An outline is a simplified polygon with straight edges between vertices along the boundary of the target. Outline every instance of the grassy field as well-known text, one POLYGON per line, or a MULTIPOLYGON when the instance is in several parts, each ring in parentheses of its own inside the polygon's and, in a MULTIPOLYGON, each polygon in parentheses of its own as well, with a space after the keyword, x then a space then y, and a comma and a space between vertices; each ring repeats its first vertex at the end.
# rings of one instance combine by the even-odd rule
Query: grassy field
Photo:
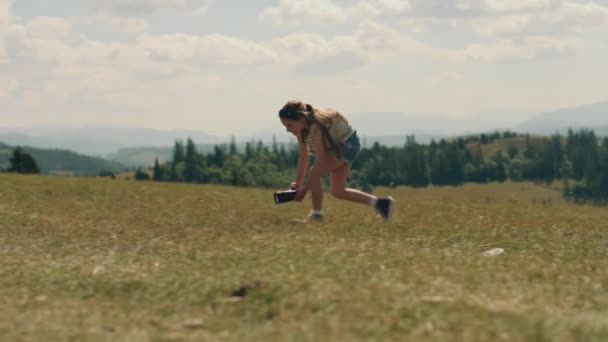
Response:
POLYGON ((397 200, 394 218, 386 224, 367 207, 326 198, 326 221, 322 224, 302 225, 291 221, 307 214, 309 202, 273 205, 271 190, 113 180, 11 175, 1 174, 0 185, 0 339, 10 341, 142 341, 197 340, 318 341, 385 340, 456 341, 607 341, 608 337, 608 213, 606 208, 565 204, 559 192, 530 184, 467 185, 459 188, 379 189, 378 194, 390 193, 397 200), (505 253, 488 257, 481 254, 491 248, 503 248, 505 253))

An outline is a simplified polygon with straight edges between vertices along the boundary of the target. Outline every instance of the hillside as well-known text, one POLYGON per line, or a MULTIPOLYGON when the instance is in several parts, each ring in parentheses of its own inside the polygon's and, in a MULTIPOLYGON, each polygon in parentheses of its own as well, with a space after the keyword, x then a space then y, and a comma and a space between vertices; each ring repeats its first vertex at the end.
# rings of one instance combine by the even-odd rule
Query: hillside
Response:
POLYGON ((111 153, 106 156, 107 159, 129 166, 139 167, 140 166, 152 166, 156 157, 160 163, 171 160, 172 156, 172 148, 166 147, 142 147, 140 148, 122 148, 115 152, 111 153))
MULTIPOLYGON (((42 173, 47 174, 76 175, 74 176, 97 176, 102 171, 106 171, 121 172, 127 170, 127 167, 119 163, 96 157, 82 155, 66 150, 43 149, 28 147, 23 147, 24 151, 32 156, 36 161, 42 173)), ((9 159, 14 148, 4 143, 0 143, 0 168, 4 169, 9 167, 9 159)))
MULTIPOLYGON (((162 163, 169 161, 173 158, 173 146, 168 147, 145 147, 123 148, 113 153, 108 154, 105 158, 128 166, 138 167, 139 166, 153 166, 155 158, 158 158, 159 162, 162 163)), ((206 154, 213 151, 215 145, 211 144, 200 144, 196 146, 198 152, 206 154)))
POLYGON ((608 102, 600 102, 592 104, 569 108, 565 108, 540 114, 516 126, 515 130, 519 132, 523 132, 545 134, 553 134, 558 130, 561 134, 565 134, 569 128, 577 129, 586 128, 597 129, 598 133, 605 134, 608 127, 608 102))
MULTIPOLYGON (((565 135, 569 128, 592 128, 601 136, 608 136, 608 102, 599 102, 592 104, 560 109, 542 113, 531 113, 496 110, 456 117, 445 114, 415 114, 403 112, 362 112, 348 113, 347 117, 362 139, 369 147, 376 141, 385 146, 402 146, 406 136, 415 135, 418 142, 426 144, 433 140, 481 132, 510 130, 517 132, 544 135, 551 135, 558 131, 565 135)), ((200 152, 211 151, 214 144, 228 143, 232 136, 217 136, 193 129, 154 129, 138 127, 104 126, 88 126, 80 127, 60 126, 54 127, 33 126, 29 127, 0 127, 0 141, 14 145, 70 150, 81 154, 98 156, 116 161, 130 166, 151 165, 155 157, 165 161, 170 156, 169 152, 176 140, 191 137, 195 143, 201 146, 200 152)), ((237 141, 242 145, 245 141, 260 140, 269 145, 274 136, 279 143, 291 143, 295 141, 277 121, 271 127, 243 127, 236 136, 237 141)))
POLYGON ((309 203, 272 205, 272 192, 261 189, 59 177, 24 176, 0 174, 0 299, 0 331, 6 341, 105 341, 360 341, 471 341, 574 341, 585 340, 604 341, 608 339, 608 313, 605 208, 565 203, 559 192, 527 183, 513 183, 451 187, 379 189, 378 194, 392 194, 397 204, 391 222, 382 222, 369 207, 348 203, 327 195, 325 223, 305 225, 292 221, 307 214, 309 203), (498 247, 497 254, 485 253, 498 247))
MULTIPOLYGON (((129 148, 120 149, 116 152, 107 155, 106 158, 109 160, 115 161, 125 165, 133 167, 146 166, 152 166, 156 157, 159 161, 161 163, 172 160, 173 156, 174 146, 168 146, 166 147, 151 147, 129 148)), ((197 144, 196 147, 198 153, 207 154, 213 153, 215 146, 227 146, 226 142, 221 144, 197 144)), ((237 150, 241 152, 245 151, 246 142, 240 142, 236 144, 237 146, 237 150)), ((293 143, 276 143, 279 148, 283 145, 287 149, 293 147, 293 143)), ((264 143, 264 146, 270 148, 271 144, 269 143, 264 143)))
POLYGON ((206 133, 192 130, 165 130, 112 126, 56 127, 39 127, 35 126, 24 128, 0 128, 0 140, 12 145, 29 146, 40 148, 49 148, 74 151, 74 152, 87 155, 102 156, 115 152, 122 148, 153 146, 170 146, 178 139, 184 139, 191 136, 195 142, 213 144, 228 141, 228 138, 214 136, 206 133))
POLYGON ((594 131, 598 136, 603 137, 608 137, 608 125, 600 127, 594 129, 594 131))

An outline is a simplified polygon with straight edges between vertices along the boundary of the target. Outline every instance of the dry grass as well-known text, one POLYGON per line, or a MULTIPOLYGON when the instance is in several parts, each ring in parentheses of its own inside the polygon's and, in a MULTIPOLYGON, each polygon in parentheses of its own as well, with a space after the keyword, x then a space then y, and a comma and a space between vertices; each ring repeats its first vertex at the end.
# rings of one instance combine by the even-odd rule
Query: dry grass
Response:
POLYGON ((577 340, 600 341, 608 339, 608 249, 606 208, 565 204, 558 192, 528 184, 467 185, 459 188, 400 189, 388 190, 398 201, 393 221, 384 224, 369 208, 326 198, 326 223, 306 226, 290 222, 307 213, 308 203, 273 206, 271 190, 111 180, 7 175, 0 175, 0 336, 9 341, 109 340, 114 341, 217 340, 309 341, 392 340, 503 340, 508 341, 577 340), (484 258, 481 253, 493 247, 505 248, 503 255, 484 258))

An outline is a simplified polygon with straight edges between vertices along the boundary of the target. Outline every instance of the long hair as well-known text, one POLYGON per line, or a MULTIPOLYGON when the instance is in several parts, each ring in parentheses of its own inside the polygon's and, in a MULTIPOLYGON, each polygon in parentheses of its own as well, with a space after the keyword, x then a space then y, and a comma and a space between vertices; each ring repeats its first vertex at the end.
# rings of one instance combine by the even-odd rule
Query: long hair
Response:
MULTIPOLYGON (((282 108, 279 112, 279 117, 291 120, 298 120, 303 116, 308 124, 315 124, 319 127, 322 134, 323 149, 328 150, 327 145, 328 141, 333 148, 340 157, 342 152, 329 133, 329 131, 326 125, 331 124, 333 118, 337 118, 346 121, 345 117, 337 111, 330 109, 320 109, 314 108, 310 105, 299 100, 289 100, 282 108)), ((305 142, 309 134, 309 130, 303 130, 301 133, 301 139, 305 142)))

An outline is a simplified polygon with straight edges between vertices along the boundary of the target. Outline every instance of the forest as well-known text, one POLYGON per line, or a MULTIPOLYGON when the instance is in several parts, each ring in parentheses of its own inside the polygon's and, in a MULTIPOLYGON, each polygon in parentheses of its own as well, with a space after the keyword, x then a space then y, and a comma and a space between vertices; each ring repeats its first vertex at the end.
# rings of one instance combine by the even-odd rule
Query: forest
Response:
MULTIPOLYGON (((481 183, 512 181, 516 182, 529 181, 550 184, 556 180, 562 181, 564 194, 571 199, 601 201, 608 199, 608 138, 600 138, 590 129, 570 130, 566 136, 556 134, 550 137, 542 137, 519 134, 507 131, 432 141, 428 144, 419 144, 413 135, 406 137, 402 147, 388 147, 375 143, 369 147, 364 147, 356 159, 349 180, 349 185, 368 191, 377 186, 395 187, 400 186, 424 187, 431 186, 457 186, 468 182, 481 183)), ((290 146, 280 145, 274 140, 269 146, 258 140, 246 143, 244 151, 238 149, 234 137, 229 144, 216 145, 211 153, 199 153, 194 142, 189 137, 185 143, 181 140, 175 141, 172 160, 161 164, 156 160, 151 176, 138 169, 136 179, 150 179, 160 181, 282 188, 287 186, 294 180, 299 151, 296 144, 290 146)))

